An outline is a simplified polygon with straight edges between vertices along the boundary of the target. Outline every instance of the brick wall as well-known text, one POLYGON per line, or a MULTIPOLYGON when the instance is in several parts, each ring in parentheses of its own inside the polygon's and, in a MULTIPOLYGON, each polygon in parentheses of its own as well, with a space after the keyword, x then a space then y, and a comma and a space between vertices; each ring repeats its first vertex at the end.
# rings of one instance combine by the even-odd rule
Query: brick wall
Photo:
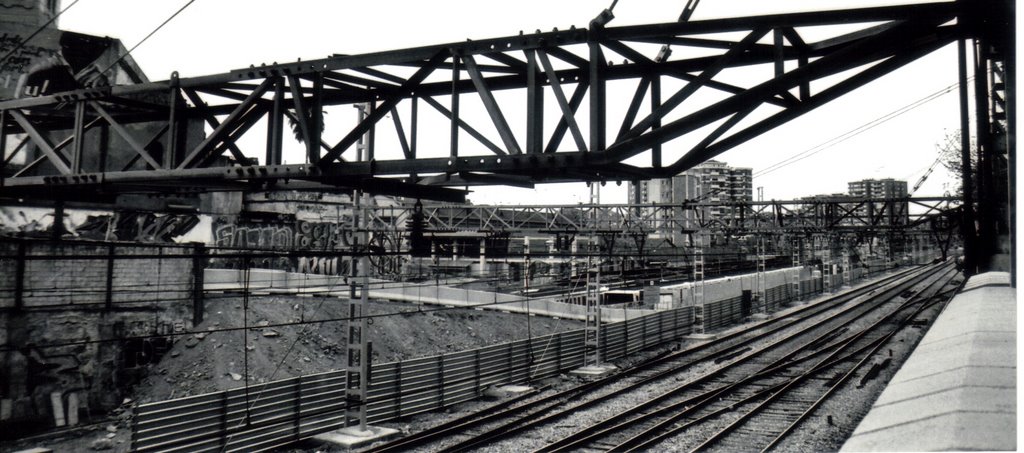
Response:
POLYGON ((189 246, 165 245, 138 245, 126 243, 64 242, 0 240, 0 408, 0 432, 23 423, 33 426, 54 426, 53 394, 59 394, 66 417, 70 400, 78 399, 79 414, 102 413, 120 404, 130 385, 145 374, 145 368, 171 346, 172 332, 190 330, 193 322, 193 248, 189 246))

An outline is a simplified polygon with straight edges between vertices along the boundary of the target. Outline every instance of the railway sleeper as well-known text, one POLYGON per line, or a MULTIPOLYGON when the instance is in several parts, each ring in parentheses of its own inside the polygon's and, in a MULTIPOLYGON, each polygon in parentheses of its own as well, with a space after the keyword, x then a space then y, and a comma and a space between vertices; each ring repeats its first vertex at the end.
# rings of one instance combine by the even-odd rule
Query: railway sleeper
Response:
POLYGON ((867 383, 874 379, 880 374, 882 370, 886 368, 891 364, 892 360, 891 358, 885 358, 882 362, 878 363, 874 363, 865 375, 861 379, 857 387, 860 388, 864 387, 867 383))
POLYGON ((731 360, 750 351, 753 348, 747 347, 714 359, 714 363, 719 364, 723 362, 731 360))

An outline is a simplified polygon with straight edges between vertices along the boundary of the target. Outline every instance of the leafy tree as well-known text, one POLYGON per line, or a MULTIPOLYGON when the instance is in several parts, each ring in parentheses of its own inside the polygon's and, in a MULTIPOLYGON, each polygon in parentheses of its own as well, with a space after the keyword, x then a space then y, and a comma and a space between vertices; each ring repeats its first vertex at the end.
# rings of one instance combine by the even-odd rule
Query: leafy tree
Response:
MULTIPOLYGON (((941 159, 942 164, 955 179, 950 188, 950 192, 954 193, 958 196, 963 196, 963 189, 962 185, 963 171, 961 149, 961 130, 958 129, 950 132, 947 132, 942 140, 937 146, 941 159)), ((976 147, 972 147, 970 152, 971 158, 971 171, 972 175, 977 175, 977 151, 976 147)), ((977 195, 975 183, 975 198, 977 195)))

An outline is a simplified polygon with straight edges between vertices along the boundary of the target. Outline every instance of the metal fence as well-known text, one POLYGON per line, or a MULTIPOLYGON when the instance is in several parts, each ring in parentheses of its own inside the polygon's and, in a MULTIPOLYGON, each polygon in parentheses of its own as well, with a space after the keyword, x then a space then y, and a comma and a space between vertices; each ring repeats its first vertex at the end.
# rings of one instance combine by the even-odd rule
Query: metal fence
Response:
MULTIPOLYGON (((346 426, 345 371, 336 371, 281 380, 265 384, 136 406, 132 433, 132 450, 141 452, 254 451, 268 450, 346 426)), ((372 366, 367 405, 368 421, 378 423, 438 409, 479 397, 490 386, 544 379, 583 365, 584 331, 577 330, 500 344, 474 350, 372 366)), ((604 325, 601 334, 605 360, 614 360, 689 334, 693 320, 692 307, 684 307, 604 325)))

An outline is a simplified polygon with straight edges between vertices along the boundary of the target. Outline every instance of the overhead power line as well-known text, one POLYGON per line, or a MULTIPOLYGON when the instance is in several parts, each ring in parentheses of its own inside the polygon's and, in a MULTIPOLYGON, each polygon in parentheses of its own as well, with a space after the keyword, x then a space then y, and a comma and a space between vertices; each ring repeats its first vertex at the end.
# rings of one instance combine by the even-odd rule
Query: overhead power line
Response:
POLYGON ((189 0, 188 2, 169 17, 154 29, 124 54, 117 59, 100 72, 104 73, 119 63, 153 35, 187 8, 197 0, 189 0))
POLYGON ((960 84, 957 82, 886 114, 808 149, 795 154, 764 169, 755 173, 754 177, 763 176, 821 152, 888 121, 951 92, 960 84))

